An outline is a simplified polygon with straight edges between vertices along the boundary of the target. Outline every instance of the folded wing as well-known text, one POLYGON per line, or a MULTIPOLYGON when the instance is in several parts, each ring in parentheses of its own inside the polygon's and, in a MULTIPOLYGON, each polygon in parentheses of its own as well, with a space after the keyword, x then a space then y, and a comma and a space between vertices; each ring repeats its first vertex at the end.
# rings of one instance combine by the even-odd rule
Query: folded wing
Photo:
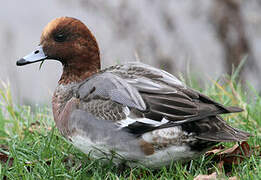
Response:
POLYGON ((228 126, 223 121, 218 115, 226 113, 240 112, 242 109, 235 107, 226 107, 212 100, 206 96, 194 90, 188 88, 176 78, 167 72, 139 63, 129 63, 129 64, 112 67, 103 71, 80 84, 75 91, 77 97, 81 99, 79 108, 92 114, 99 119, 113 121, 118 127, 138 136, 149 131, 160 128, 164 128, 181 125, 184 130, 195 133, 199 139, 206 139, 214 141, 233 140, 243 139, 249 135, 228 126), (199 128, 198 131, 192 128, 190 123, 200 127, 201 123, 206 129, 199 128), (220 127, 215 129, 215 126, 220 127), (208 126, 203 125, 208 124, 208 126))

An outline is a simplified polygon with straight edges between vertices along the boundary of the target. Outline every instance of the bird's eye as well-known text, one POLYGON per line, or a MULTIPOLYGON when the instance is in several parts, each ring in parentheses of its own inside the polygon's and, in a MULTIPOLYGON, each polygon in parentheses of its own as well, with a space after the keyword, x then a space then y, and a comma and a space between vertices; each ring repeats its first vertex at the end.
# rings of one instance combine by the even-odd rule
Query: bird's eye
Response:
POLYGON ((54 36, 54 40, 57 42, 64 42, 66 40, 66 36, 63 34, 57 34, 54 36))

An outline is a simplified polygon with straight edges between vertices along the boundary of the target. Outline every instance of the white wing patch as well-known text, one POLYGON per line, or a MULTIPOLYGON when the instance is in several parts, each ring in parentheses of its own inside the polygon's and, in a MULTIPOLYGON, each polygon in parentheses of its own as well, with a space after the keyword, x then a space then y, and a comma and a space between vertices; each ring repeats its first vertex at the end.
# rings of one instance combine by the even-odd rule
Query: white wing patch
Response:
POLYGON ((155 127, 160 126, 164 124, 169 122, 168 120, 164 118, 159 122, 160 121, 156 121, 146 118, 134 118, 128 117, 130 115, 130 111, 128 107, 124 107, 123 110, 123 111, 127 117, 127 118, 123 120, 119 121, 116 123, 119 127, 119 129, 129 126, 129 125, 134 123, 137 122, 153 125, 155 127))

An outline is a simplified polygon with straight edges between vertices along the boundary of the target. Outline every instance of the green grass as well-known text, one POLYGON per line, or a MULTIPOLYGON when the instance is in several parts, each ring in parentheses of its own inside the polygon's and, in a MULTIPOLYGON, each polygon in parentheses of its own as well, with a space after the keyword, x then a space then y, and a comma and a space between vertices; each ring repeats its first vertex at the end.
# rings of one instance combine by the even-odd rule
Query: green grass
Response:
MULTIPOLYGON (((75 148, 62 137, 54 126, 51 110, 49 107, 36 107, 34 112, 31 112, 31 108, 26 106, 19 107, 13 104, 8 84, 4 86, 0 91, 0 103, 0 152, 6 154, 7 160, 0 156, 0 179, 92 179, 188 179, 192 179, 199 174, 208 174, 210 170, 215 171, 219 174, 219 177, 227 179, 231 176, 236 176, 240 179, 261 179, 261 162, 260 155, 253 155, 242 162, 241 164, 232 166, 232 172, 229 176, 219 171, 215 164, 211 161, 210 157, 201 156, 197 159, 193 160, 188 163, 177 162, 168 167, 163 167, 157 170, 154 170, 143 167, 127 168, 121 171, 113 164, 104 164, 98 160, 92 159, 75 148), (10 161, 4 163, 4 160, 10 161)), ((234 76, 222 81, 214 81, 210 79, 211 83, 203 88, 199 87, 196 79, 193 78, 186 82, 189 86, 197 89, 208 95, 214 99, 226 105, 234 105, 239 106, 245 109, 243 113, 227 115, 223 117, 233 126, 252 133, 253 135, 248 142, 251 147, 260 145, 261 140, 260 136, 261 130, 261 98, 250 85, 245 91, 240 84, 235 83, 234 76)), ((231 146, 234 144, 231 143, 224 146, 231 146)))

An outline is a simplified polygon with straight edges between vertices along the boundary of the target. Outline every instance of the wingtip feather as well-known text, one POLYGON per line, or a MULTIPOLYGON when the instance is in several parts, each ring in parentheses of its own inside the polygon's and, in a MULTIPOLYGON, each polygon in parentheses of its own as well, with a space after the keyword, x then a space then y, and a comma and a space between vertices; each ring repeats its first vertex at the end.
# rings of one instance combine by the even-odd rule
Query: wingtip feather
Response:
POLYGON ((235 113, 244 111, 244 109, 238 107, 232 106, 230 106, 228 107, 225 108, 230 112, 228 113, 235 113))

